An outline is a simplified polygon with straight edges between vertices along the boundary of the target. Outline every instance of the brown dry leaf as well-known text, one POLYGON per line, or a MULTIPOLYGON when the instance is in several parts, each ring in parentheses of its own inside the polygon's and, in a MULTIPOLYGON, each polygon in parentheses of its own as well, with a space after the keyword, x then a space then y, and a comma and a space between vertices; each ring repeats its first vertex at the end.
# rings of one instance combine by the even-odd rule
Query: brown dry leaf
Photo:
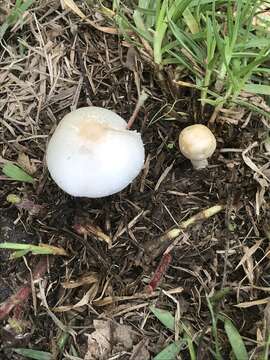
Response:
POLYGON ((40 243, 39 246, 43 248, 47 249, 51 251, 53 255, 68 256, 67 252, 61 247, 58 247, 51 245, 40 243))
POLYGON ((69 9, 72 11, 82 19, 85 20, 85 21, 96 29, 102 32, 110 34, 118 34, 118 30, 116 28, 108 27, 103 27, 98 25, 93 21, 89 20, 79 8, 75 3, 73 0, 61 0, 61 4, 63 9, 69 9))
POLYGON ((88 335, 88 349, 86 354, 84 360, 107 360, 110 354, 114 354, 120 351, 130 351, 137 340, 137 336, 130 326, 124 325, 120 325, 114 322, 110 321, 98 320, 94 320, 93 325, 94 323, 95 330, 92 334, 88 335))
POLYGON ((143 339, 136 345, 135 345, 133 349, 132 354, 129 360, 149 360, 150 358, 150 354, 147 348, 148 342, 149 342, 148 339, 143 339))
POLYGON ((35 165, 29 158, 29 156, 24 153, 20 153, 17 160, 18 165, 29 174, 32 175, 37 171, 37 169, 35 165))
POLYGON ((255 173, 261 175, 269 184, 270 180, 257 166, 247 155, 248 152, 255 147, 259 146, 257 142, 252 143, 247 149, 242 152, 242 157, 247 166, 251 168, 255 173))
POLYGON ((270 302, 270 297, 267 297, 267 298, 255 300, 254 301, 250 301, 237 304, 238 305, 234 305, 235 307, 242 308, 249 308, 249 307, 261 305, 266 304, 270 302))
MULTIPOLYGON (((105 306, 109 305, 113 303, 121 302, 125 301, 129 301, 137 299, 148 299, 156 297, 160 295, 160 291, 155 291, 150 294, 148 293, 136 293, 132 295, 126 296, 108 296, 101 299, 98 299, 94 301, 94 305, 97 306, 105 306)), ((182 287, 178 287, 167 291, 168 294, 178 294, 183 292, 183 288, 182 287)))
POLYGON ((97 226, 89 224, 84 224, 86 225, 80 224, 75 224, 73 227, 76 232, 80 235, 89 235, 91 234, 98 238, 99 240, 104 241, 107 243, 109 248, 111 248, 112 244, 112 238, 107 235, 97 226))
POLYGON ((78 7, 73 0, 61 0, 61 4, 63 9, 68 9, 72 10, 75 14, 79 16, 80 18, 85 19, 86 17, 83 13, 78 7))
MULTIPOLYGON (((252 257, 250 256, 251 257, 247 257, 246 261, 242 265, 246 275, 248 279, 250 284, 252 285, 254 282, 254 275, 253 271, 254 267, 254 262, 252 257)), ((247 253, 249 249, 248 247, 244 246, 244 253, 247 253)))
POLYGON ((21 198, 17 195, 12 193, 7 196, 6 200, 10 203, 14 205, 19 209, 25 210, 29 212, 29 215, 34 216, 42 215, 46 213, 47 205, 45 204, 40 205, 35 203, 31 200, 26 198, 21 198))
POLYGON ((98 291, 99 285, 98 283, 94 283, 93 285, 86 293, 82 298, 80 301, 73 305, 65 305, 56 307, 52 310, 55 312, 65 312, 69 311, 73 309, 77 309, 82 307, 86 305, 91 303, 96 296, 96 295, 98 291))
POLYGON ((36 204, 32 201, 28 199, 22 199, 22 200, 19 204, 15 204, 17 208, 27 210, 31 216, 37 216, 43 214, 45 214, 46 210, 46 205, 42 205, 36 204))
POLYGON ((97 273, 93 272, 83 276, 75 280, 73 280, 67 281, 62 283, 62 286, 66 289, 71 289, 86 285, 89 285, 95 283, 99 281, 99 277, 97 273))
POLYGON ((254 171, 254 179, 258 182, 260 186, 260 190, 256 192, 256 215, 259 216, 260 214, 260 208, 265 201, 264 199, 264 195, 266 191, 270 184, 270 179, 265 173, 265 166, 264 166, 260 168, 255 164, 247 154, 253 148, 258 146, 257 142, 252 143, 247 149, 242 152, 242 157, 244 161, 249 168, 254 171))
POLYGON ((248 260, 257 250, 260 246, 262 242, 262 240, 258 240, 260 241, 256 241, 256 242, 251 248, 245 247, 244 246, 244 251, 245 253, 238 265, 236 266, 236 270, 248 260))

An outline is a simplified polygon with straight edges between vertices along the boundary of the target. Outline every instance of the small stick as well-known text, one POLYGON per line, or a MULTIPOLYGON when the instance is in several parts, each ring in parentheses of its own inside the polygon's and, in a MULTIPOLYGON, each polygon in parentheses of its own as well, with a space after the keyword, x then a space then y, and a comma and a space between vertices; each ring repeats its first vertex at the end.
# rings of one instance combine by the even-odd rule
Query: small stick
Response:
POLYGON ((129 120, 126 128, 129 129, 132 127, 135 120, 138 114, 140 109, 144 104, 148 97, 149 96, 145 93, 147 92, 142 91, 142 92, 139 97, 132 115, 131 116, 129 120))
MULTIPOLYGON (((32 289, 31 288, 31 281, 28 281, 28 283, 20 288, 15 294, 10 297, 0 305, 0 320, 3 320, 12 310, 15 307, 19 304, 25 303, 29 297, 31 293, 32 289)), ((34 281, 41 277, 46 273, 47 267, 47 261, 46 257, 43 257, 38 263, 35 268, 33 272, 33 279, 34 281)))
POLYGON ((199 221, 203 221, 215 215, 225 209, 225 205, 215 205, 196 214, 185 221, 180 222, 178 227, 175 227, 169 230, 156 240, 154 242, 152 239, 145 244, 145 249, 149 256, 153 259, 160 255, 160 254, 164 249, 164 245, 169 242, 170 243, 180 235, 190 226, 194 224, 199 221))

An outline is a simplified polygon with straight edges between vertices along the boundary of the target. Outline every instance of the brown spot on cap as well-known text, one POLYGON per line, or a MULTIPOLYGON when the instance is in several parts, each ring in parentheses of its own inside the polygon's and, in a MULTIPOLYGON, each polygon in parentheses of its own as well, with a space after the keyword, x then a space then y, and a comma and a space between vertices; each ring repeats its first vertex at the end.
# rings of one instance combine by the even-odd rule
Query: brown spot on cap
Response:
POLYGON ((108 126, 107 128, 104 124, 99 123, 95 121, 91 121, 91 122, 86 120, 86 121, 81 122, 79 126, 78 127, 79 132, 79 136, 83 139, 87 141, 96 142, 100 142, 101 140, 106 134, 108 130, 108 126))

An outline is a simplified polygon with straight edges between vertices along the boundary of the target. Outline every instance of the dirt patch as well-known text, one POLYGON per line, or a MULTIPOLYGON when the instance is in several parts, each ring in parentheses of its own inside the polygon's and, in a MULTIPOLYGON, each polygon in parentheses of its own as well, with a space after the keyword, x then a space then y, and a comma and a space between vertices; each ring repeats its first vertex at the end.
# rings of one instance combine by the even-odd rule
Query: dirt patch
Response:
MULTIPOLYGON (((269 287, 269 233, 265 228, 269 214, 269 191, 264 193, 252 166, 243 159, 242 152, 256 142, 246 155, 259 169, 269 161, 262 144, 263 123, 254 115, 243 128, 246 116, 235 125, 219 121, 213 130, 217 138, 218 147, 207 169, 196 172, 178 150, 178 134, 182 128, 195 122, 207 123, 208 117, 200 118, 195 93, 185 92, 178 101, 164 95, 155 81, 151 69, 137 57, 137 68, 127 66, 128 49, 118 36, 104 33, 85 24, 77 17, 65 11, 55 2, 43 1, 28 13, 23 27, 17 26, 5 35, 4 45, 0 51, 1 68, 0 72, 1 86, 0 104, 1 120, 1 161, 15 161, 23 152, 35 166, 35 186, 18 183, 1 177, 0 241, 43 243, 61 246, 70 254, 68 258, 48 258, 46 281, 36 284, 36 310, 30 297, 18 314, 11 313, 4 319, 0 352, 5 359, 20 359, 10 349, 15 346, 33 348, 61 355, 56 343, 64 330, 48 311, 61 306, 76 304, 88 293, 87 303, 68 311, 53 312, 60 323, 73 329, 65 344, 67 353, 84 357, 87 347, 87 334, 94 331, 93 320, 111 318, 136 330, 138 341, 148 338, 148 351, 153 355, 163 348, 171 334, 149 312, 148 307, 151 302, 174 313, 176 300, 180 305, 181 319, 189 325, 193 333, 203 335, 200 347, 201 358, 210 358, 209 348, 211 319, 205 296, 227 287, 231 290, 219 305, 221 311, 231 317, 247 343, 249 350, 259 347, 265 324, 264 305, 238 309, 234 305, 268 297, 269 287), (44 160, 47 141, 58 123, 69 110, 89 105, 102 106, 115 111, 125 119, 130 119, 138 98, 136 83, 141 87, 145 87, 150 95, 145 107, 139 113, 133 128, 142 132, 147 155, 146 168, 133 184, 119 194, 103 199, 75 199, 62 192, 48 176, 44 160), (151 238, 153 242, 165 231, 202 210, 217 204, 225 204, 227 210, 204 222, 195 224, 188 232, 189 236, 179 241, 172 251, 172 260, 154 296, 142 295, 161 258, 145 258, 145 245, 151 238), (8 194, 16 194, 46 208, 45 213, 33 215, 26 209, 19 209, 5 201, 8 194), (83 222, 98 227, 113 240, 112 248, 92 235, 84 236, 77 234, 73 226, 83 222), (97 282, 67 289, 62 286, 65 281, 74 280, 93 272, 98 274, 97 282), (17 316, 17 321, 27 322, 19 335, 7 320, 17 316), (258 240, 262 240, 258 248, 241 266, 237 267, 242 258, 258 240), (46 296, 48 307, 41 300, 42 288, 46 296), (172 300, 167 294, 176 289, 172 300)), ((36 262, 34 257, 27 256, 27 260, 8 260, 6 252, 0 251, 0 302, 5 301, 22 286, 36 262)), ((230 349, 220 324, 220 337, 226 357, 230 349)), ((130 349, 118 358, 127 359, 132 355, 130 349)))

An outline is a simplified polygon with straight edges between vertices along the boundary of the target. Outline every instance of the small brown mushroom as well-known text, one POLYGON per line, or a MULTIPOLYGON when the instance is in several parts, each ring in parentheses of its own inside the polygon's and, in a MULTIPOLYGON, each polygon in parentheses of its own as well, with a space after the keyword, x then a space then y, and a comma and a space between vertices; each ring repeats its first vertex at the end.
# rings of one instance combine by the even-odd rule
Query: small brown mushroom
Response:
POLYGON ((179 144, 180 150, 184 156, 190 160, 195 170, 196 169, 202 169, 208 166, 208 158, 212 156, 216 148, 216 140, 214 135, 206 125, 196 124, 187 127, 183 129, 180 133, 179 138, 179 144))

